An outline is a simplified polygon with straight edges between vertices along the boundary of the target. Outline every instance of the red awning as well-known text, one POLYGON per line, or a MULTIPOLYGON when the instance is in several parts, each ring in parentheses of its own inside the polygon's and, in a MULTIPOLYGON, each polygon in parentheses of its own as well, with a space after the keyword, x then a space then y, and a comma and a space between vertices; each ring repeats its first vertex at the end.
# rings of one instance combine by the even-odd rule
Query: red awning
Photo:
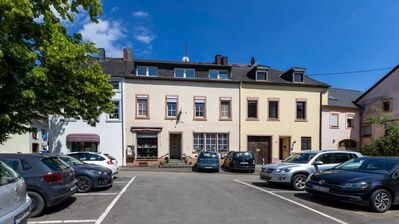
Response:
POLYGON ((66 141, 69 142, 94 142, 99 143, 100 141, 100 139, 99 135, 95 134, 69 134, 68 136, 67 134, 66 141))

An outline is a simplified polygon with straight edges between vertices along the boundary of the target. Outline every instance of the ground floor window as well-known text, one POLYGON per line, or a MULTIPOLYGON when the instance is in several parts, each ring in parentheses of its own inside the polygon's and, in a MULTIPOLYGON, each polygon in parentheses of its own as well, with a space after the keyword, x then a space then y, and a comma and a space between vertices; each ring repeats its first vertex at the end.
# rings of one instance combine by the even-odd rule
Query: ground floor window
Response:
POLYGON ((157 133, 138 133, 137 136, 137 158, 140 159, 158 159, 158 137, 157 133))
POLYGON ((96 142, 71 142, 71 152, 78 152, 85 151, 94 152, 98 152, 98 143, 96 142))
POLYGON ((304 150, 311 150, 311 137, 301 137, 301 148, 302 152, 304 150))
POLYGON ((214 151, 225 152, 229 150, 229 134, 227 133, 194 133, 193 138, 194 139, 193 146, 194 152, 204 151, 214 151))

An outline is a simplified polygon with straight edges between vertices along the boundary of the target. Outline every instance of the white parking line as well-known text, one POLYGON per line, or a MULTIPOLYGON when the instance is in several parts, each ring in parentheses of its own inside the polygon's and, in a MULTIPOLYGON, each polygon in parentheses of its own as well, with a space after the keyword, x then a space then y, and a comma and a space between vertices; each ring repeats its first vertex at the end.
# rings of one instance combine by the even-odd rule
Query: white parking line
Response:
POLYGON ((28 224, 50 224, 67 223, 94 223, 98 220, 52 220, 50 221, 29 221, 28 224))
POLYGON ((76 196, 107 196, 112 195, 116 195, 119 193, 77 193, 73 195, 76 196))
POLYGON ((122 195, 127 189, 130 185, 135 179, 137 177, 133 177, 128 183, 119 193, 117 196, 106 209, 96 221, 95 224, 101 224, 109 213, 119 199, 122 195))
POLYGON ((297 191, 283 190, 272 190, 269 192, 278 193, 292 194, 301 193, 307 193, 304 191, 297 191))
POLYGON ((113 184, 126 184, 130 182, 128 181, 117 181, 113 182, 113 184))
POLYGON ((275 196, 279 198, 287 201, 299 206, 313 212, 330 219, 338 223, 343 224, 349 224, 339 219, 335 218, 331 216, 316 210, 302 204, 287 198, 286 198, 271 191, 266 190, 256 186, 254 186, 248 183, 235 179, 233 179, 234 181, 245 185, 256 189, 267 193, 271 195, 275 196))

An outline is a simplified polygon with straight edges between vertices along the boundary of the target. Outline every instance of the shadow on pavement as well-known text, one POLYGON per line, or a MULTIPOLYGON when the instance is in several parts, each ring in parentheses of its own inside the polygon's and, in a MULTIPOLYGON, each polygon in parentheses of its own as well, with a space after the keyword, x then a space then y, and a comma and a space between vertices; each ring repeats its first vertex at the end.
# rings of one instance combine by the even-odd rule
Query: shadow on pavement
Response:
POLYGON ((252 182, 253 185, 259 187, 271 189, 280 190, 291 190, 291 191, 293 190, 289 185, 285 184, 273 184, 269 183, 262 181, 264 182, 252 182))
POLYGON ((59 212, 67 208, 71 205, 77 200, 76 197, 72 196, 68 198, 63 202, 59 204, 45 209, 41 216, 37 216, 40 217, 46 215, 51 215, 51 214, 59 212))

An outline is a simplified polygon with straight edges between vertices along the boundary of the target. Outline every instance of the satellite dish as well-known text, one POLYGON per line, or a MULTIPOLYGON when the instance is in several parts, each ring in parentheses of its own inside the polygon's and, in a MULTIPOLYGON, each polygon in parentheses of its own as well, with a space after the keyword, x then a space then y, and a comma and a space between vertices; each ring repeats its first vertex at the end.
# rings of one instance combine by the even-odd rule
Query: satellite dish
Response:
POLYGON ((188 56, 184 56, 182 59, 183 62, 189 62, 190 61, 188 56))

